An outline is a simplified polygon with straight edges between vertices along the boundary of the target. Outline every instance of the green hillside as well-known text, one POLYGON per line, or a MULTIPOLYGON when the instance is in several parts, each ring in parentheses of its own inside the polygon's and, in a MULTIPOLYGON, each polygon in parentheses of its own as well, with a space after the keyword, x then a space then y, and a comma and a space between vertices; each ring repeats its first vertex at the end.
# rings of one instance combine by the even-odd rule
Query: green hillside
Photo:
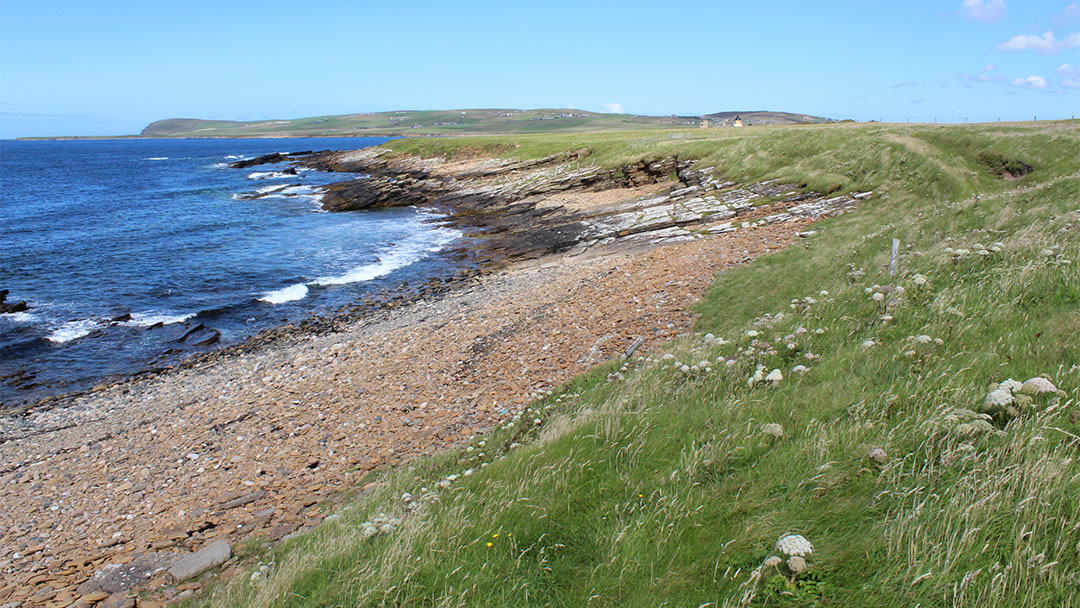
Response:
POLYGON ((916 126, 856 125, 392 141, 396 153, 474 154, 484 149, 522 157, 589 148, 591 161, 605 165, 677 154, 744 184, 774 179, 827 191, 873 190, 876 194, 857 211, 816 223, 818 235, 719 276, 699 311, 697 332, 630 362, 611 361, 534 403, 508 423, 458 450, 377 475, 379 489, 349 501, 319 529, 274 547, 249 551, 252 572, 212 588, 196 601, 199 606, 668 606, 1077 607, 1080 599, 1080 271, 1080 122, 991 126, 916 126), (788 534, 801 535, 814 546, 805 571, 794 573, 774 546, 788 534), (893 238, 901 242, 898 274, 887 272, 893 238), (1055 391, 1027 394, 1048 382, 1001 386, 1044 375, 1055 391), (397 524, 372 532, 371 521, 397 524))
MULTIPOLYGON (((700 119, 696 117, 669 116, 665 117, 599 113, 561 109, 518 110, 510 109, 471 109, 438 111, 398 111, 315 117, 298 119, 244 122, 189 119, 168 119, 152 123, 142 131, 141 136, 162 137, 252 137, 422 135, 542 133, 549 132, 585 132, 698 127, 700 119)), ((820 118, 771 112, 753 112, 746 115, 751 117, 760 116, 762 122, 781 120, 785 122, 824 122, 820 118)))

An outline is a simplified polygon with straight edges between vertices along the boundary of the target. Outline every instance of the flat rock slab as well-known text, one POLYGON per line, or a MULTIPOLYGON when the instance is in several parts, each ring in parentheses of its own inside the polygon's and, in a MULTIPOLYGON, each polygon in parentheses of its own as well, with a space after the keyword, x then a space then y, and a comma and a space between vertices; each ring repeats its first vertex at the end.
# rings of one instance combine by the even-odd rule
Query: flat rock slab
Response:
POLYGON ((142 555, 125 564, 110 564, 101 569, 88 581, 79 586, 79 592, 88 594, 99 590, 112 594, 126 591, 150 579, 159 572, 168 568, 184 556, 183 554, 168 552, 154 552, 142 555))
POLYGON ((174 582, 184 582, 226 562, 231 556, 231 548, 227 541, 219 540, 208 545, 199 551, 184 557, 168 568, 168 574, 174 582))

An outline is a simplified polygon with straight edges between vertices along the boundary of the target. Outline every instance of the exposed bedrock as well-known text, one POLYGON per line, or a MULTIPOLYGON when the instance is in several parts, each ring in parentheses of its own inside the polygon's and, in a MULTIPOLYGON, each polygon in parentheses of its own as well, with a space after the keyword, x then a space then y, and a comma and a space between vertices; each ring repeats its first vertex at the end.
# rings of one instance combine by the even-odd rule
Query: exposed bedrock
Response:
POLYGON ((458 160, 412 157, 389 157, 385 148, 316 153, 296 163, 321 170, 363 173, 364 177, 327 185, 322 207, 329 211, 347 211, 418 205, 435 207, 447 214, 449 222, 465 230, 470 237, 458 251, 482 263, 535 258, 566 251, 574 255, 615 246, 647 246, 687 240, 773 222, 807 219, 845 211, 870 193, 825 198, 790 185, 771 182, 744 186, 714 177, 714 169, 672 156, 642 161, 609 169, 584 164, 588 151, 577 151, 526 161, 487 158, 458 160), (601 203, 575 204, 591 196, 603 199, 601 203))

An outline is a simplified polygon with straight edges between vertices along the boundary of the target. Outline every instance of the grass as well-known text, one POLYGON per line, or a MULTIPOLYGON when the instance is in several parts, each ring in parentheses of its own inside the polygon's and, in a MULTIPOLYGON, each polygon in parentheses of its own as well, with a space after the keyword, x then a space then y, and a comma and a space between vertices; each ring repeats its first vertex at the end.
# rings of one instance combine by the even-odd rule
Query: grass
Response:
POLYGON ((757 130, 672 139, 666 134, 561 135, 494 141, 394 141, 394 153, 476 154, 493 144, 504 154, 525 158, 588 148, 586 161, 608 166, 675 153, 741 182, 775 179, 841 191, 874 189, 877 194, 858 211, 817 223, 817 236, 719 276, 699 310, 698 330, 643 358, 603 365, 534 402, 509 424, 472 439, 470 445, 382 475, 380 489, 348 503, 319 528, 264 552, 266 575, 217 584, 196 603, 214 606, 1080 606, 1080 338, 1080 127, 1061 123, 996 127, 839 126, 757 130), (1012 415, 980 416, 989 387, 1009 377, 1023 381, 1045 373, 1062 391, 1012 415), (815 545, 809 570, 796 577, 763 565, 779 536, 801 533, 815 545), (362 524, 381 512, 402 519, 394 532, 367 537, 362 524), (747 385, 758 365, 784 373, 779 385, 747 385), (1021 179, 1005 179, 996 170, 1002 159, 1035 168, 1021 179), (891 238, 902 241, 900 273, 890 278, 887 269, 891 238), (904 287, 877 303, 869 293, 883 286, 904 287), (875 446, 888 454, 881 464, 867 457, 875 446), (782 425, 781 438, 761 431, 771 423, 782 425), (708 368, 681 370, 704 360, 708 368))

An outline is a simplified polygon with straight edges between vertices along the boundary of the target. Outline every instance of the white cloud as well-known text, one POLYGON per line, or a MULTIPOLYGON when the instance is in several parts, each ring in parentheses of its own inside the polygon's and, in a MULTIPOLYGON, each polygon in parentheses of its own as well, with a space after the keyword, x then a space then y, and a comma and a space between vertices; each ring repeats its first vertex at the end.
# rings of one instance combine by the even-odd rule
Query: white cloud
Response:
POLYGON ((612 103, 602 104, 602 107, 610 113, 619 114, 624 114, 625 110, 623 104, 615 102, 612 103))
POLYGON ((1080 33, 1072 33, 1066 39, 1058 40, 1052 32, 1047 31, 1040 36, 1023 34, 1014 36, 1004 43, 998 45, 997 49, 1001 51, 1017 52, 1030 50, 1042 54, 1057 54, 1064 50, 1075 48, 1080 48, 1080 33))
POLYGON ((963 0, 961 10, 962 14, 973 20, 983 22, 995 22, 1001 20, 1004 16, 1007 9, 1004 0, 963 0))
POLYGON ((1020 88, 1035 89, 1043 89, 1047 88, 1047 81, 1043 76, 1033 75, 1025 78, 1017 78, 1011 82, 1013 85, 1020 88))
POLYGON ((1062 87, 1071 89, 1080 88, 1080 68, 1067 64, 1063 64, 1056 70, 1062 87))

